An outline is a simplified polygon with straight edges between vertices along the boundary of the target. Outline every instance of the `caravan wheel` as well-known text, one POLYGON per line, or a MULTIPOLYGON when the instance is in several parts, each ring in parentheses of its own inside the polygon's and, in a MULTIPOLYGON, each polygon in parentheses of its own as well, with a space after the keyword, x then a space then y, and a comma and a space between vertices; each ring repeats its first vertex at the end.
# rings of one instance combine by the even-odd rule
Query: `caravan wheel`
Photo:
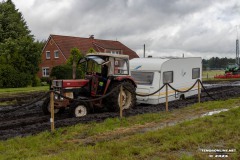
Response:
POLYGON ((185 100, 185 95, 183 93, 181 96, 180 94, 179 100, 185 100))

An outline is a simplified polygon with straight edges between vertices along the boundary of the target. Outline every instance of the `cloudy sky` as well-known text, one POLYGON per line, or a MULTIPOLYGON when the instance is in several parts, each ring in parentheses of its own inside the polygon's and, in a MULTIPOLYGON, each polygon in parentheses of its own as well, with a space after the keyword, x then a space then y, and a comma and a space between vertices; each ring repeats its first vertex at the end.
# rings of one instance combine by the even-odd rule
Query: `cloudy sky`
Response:
POLYGON ((50 34, 56 34, 83 37, 89 37, 89 35, 94 35, 96 39, 118 40, 137 52, 139 56, 143 56, 143 44, 146 44, 146 55, 159 56, 180 56, 184 53, 185 56, 200 56, 204 58, 209 58, 213 56, 235 58, 237 29, 240 35, 240 0, 12 0, 23 15, 29 27, 36 39, 41 40, 47 39, 50 34))

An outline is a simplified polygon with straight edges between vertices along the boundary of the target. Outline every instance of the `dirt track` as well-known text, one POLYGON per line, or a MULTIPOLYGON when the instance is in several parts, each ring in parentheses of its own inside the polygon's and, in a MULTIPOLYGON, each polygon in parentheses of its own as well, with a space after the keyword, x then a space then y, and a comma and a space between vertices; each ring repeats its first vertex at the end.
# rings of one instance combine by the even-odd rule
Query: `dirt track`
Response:
MULTIPOLYGON (((4 140, 12 137, 21 136, 25 136, 35 134, 50 129, 49 115, 43 115, 40 107, 42 103, 42 101, 30 106, 26 109, 21 109, 14 111, 8 112, 8 110, 12 110, 17 106, 10 106, 0 107, 0 140, 4 140)), ((120 114, 111 112, 105 112, 99 113, 90 114, 84 117, 80 118, 69 118, 67 113, 60 115, 55 115, 55 127, 59 128, 60 127, 73 125, 79 123, 86 123, 94 121, 99 122, 104 120, 107 118, 117 117, 120 114)), ((225 86, 217 86, 208 88, 208 91, 215 99, 220 100, 240 96, 240 86, 223 85, 225 86)), ((124 116, 131 116, 139 114, 159 112, 165 110, 165 104, 161 104, 157 105, 139 105, 134 109, 124 111, 124 116)), ((184 107, 197 102, 197 95, 192 97, 186 99, 186 100, 170 102, 169 107, 170 110, 177 109, 184 107)), ((201 97, 201 101, 208 101, 212 99, 205 94, 207 93, 202 92, 201 97)))

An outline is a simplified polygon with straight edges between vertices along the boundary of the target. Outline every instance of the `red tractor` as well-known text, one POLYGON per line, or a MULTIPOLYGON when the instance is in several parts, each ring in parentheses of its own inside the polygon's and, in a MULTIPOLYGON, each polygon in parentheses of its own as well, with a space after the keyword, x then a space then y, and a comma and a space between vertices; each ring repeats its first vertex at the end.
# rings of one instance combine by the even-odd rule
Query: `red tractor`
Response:
MULTIPOLYGON (((63 112, 68 106, 69 112, 72 116, 77 117, 81 117, 86 115, 90 112, 97 108, 102 108, 106 107, 110 111, 118 111, 120 104, 120 89, 118 86, 122 84, 123 85, 122 100, 123 109, 128 109, 135 106, 136 102, 136 95, 134 94, 136 89, 136 85, 133 79, 130 75, 129 64, 129 57, 126 55, 121 55, 105 53, 96 53, 92 54, 88 54, 82 59, 78 63, 83 65, 85 69, 85 79, 67 80, 53 80, 52 83, 51 89, 59 93, 54 95, 54 112, 59 113, 63 112), (93 101, 86 102, 82 102, 71 100, 71 99, 86 100, 96 99, 103 96, 112 91, 112 90, 116 90, 108 96, 102 99, 93 101), (58 94, 60 94, 65 96, 72 99, 63 98, 58 94)), ((42 109, 45 115, 50 113, 50 99, 49 97, 43 102, 42 109)))

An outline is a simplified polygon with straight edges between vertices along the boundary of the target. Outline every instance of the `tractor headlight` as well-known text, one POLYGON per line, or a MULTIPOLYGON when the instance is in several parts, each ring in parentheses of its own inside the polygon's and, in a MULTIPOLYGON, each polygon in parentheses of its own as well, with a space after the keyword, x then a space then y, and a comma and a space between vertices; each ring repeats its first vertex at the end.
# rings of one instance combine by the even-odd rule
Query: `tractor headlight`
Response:
POLYGON ((73 96, 73 92, 67 92, 66 91, 65 96, 72 99, 75 98, 73 96))
POLYGON ((58 100, 56 99, 58 99, 58 95, 56 93, 54 96, 54 99, 58 100))

